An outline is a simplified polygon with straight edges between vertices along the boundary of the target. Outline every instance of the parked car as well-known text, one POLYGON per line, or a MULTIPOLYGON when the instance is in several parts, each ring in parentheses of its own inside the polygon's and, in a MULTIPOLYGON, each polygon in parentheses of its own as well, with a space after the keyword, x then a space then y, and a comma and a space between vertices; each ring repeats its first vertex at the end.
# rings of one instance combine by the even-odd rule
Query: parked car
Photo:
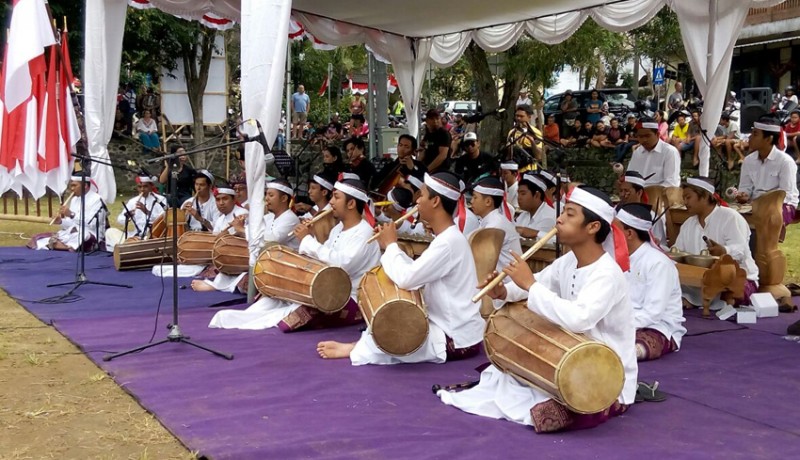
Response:
POLYGON ((447 113, 451 115, 459 114, 466 115, 464 114, 474 113, 479 110, 478 105, 476 101, 445 101, 436 108, 441 112, 439 113, 447 113))
MULTIPOLYGON (((628 88, 606 88, 599 91, 601 100, 608 103, 609 112, 620 119, 624 118, 626 114, 635 110, 635 102, 632 95, 632 90, 628 88)), ((564 93, 560 93, 549 97, 545 101, 543 110, 546 119, 549 115, 555 115, 558 124, 562 126, 562 113, 560 109, 561 102, 563 101, 564 93)), ((573 97, 577 102, 579 107, 579 117, 583 123, 586 121, 586 115, 585 105, 591 96, 591 90, 572 91, 573 97)))

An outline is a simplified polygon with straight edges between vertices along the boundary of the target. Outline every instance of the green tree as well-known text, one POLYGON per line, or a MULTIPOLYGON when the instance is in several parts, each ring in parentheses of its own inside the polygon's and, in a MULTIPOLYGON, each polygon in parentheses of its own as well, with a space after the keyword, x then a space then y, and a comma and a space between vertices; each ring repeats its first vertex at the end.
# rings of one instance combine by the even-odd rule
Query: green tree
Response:
MULTIPOLYGON (((133 74, 141 74, 160 75, 162 67, 171 72, 177 69, 179 62, 183 65, 189 101, 193 117, 193 135, 197 144, 204 142, 203 106, 203 97, 208 79, 209 68, 214 51, 217 32, 195 21, 187 21, 154 9, 140 10, 129 8, 123 45, 123 62, 133 74)), ((206 156, 200 153, 195 158, 196 163, 202 166, 207 165, 206 156)))

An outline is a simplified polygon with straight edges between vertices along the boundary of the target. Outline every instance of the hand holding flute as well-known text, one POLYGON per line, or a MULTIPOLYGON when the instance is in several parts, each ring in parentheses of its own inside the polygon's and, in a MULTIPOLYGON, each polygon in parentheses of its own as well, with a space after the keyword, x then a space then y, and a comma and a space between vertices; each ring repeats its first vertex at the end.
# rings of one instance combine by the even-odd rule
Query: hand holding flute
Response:
MULTIPOLYGON (((418 206, 415 205, 411 208, 403 215, 396 219, 392 224, 392 228, 396 229, 400 224, 410 216, 414 214, 418 211, 418 206)), ((367 240, 368 244, 378 239, 381 234, 381 230, 375 234, 371 238, 367 240)), ((396 240, 396 231, 394 240, 396 240)), ((381 248, 386 247, 382 245, 381 248)), ((383 228, 388 228, 384 226, 383 228)))
POLYGON ((543 247, 557 232, 557 228, 553 228, 539 239, 536 243, 521 256, 514 254, 515 260, 491 281, 475 296, 471 300, 476 303, 483 297, 493 291, 507 276, 511 276, 515 283, 519 282, 530 286, 533 277, 530 269, 525 262, 537 251, 543 247))
MULTIPOLYGON (((315 223, 325 218, 334 211, 330 208, 317 213, 313 218, 305 222, 298 225, 295 230, 289 233, 288 236, 291 237, 296 236, 300 239, 302 239, 298 233, 299 227, 303 225, 307 229, 315 223)), ((303 238, 309 233, 306 231, 302 236, 303 238)))
POLYGON ((62 204, 59 210, 59 213, 54 216, 51 220, 49 224, 52 225, 65 216, 69 206, 71 200, 74 196, 74 192, 71 192, 66 199, 62 204))

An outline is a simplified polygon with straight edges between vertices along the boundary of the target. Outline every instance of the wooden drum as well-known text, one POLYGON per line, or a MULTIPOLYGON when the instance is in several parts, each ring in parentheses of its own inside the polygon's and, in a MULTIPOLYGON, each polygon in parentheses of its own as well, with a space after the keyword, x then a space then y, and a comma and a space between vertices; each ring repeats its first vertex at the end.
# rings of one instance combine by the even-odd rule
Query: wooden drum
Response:
POLYGON ((178 251, 177 255, 179 263, 193 265, 208 265, 212 263, 212 253, 214 244, 217 236, 209 232, 195 231, 191 231, 185 233, 178 238, 178 251))
POLYGON ((346 306, 349 300, 352 285, 349 275, 342 268, 329 266, 320 261, 297 253, 287 247, 276 244, 265 248, 257 260, 253 272, 254 283, 257 290, 264 295, 313 307, 327 314, 338 312, 346 306))
POLYGON ((392 280, 387 276, 382 267, 378 266, 365 274, 361 280, 358 292, 358 304, 375 342, 380 349, 390 355, 401 356, 408 355, 418 350, 423 344, 428 336, 429 326, 427 315, 425 311, 419 290, 411 291, 398 288, 392 280))
MULTIPOLYGON (((172 220, 172 208, 169 208, 152 223, 151 234, 153 238, 171 237, 173 235, 172 220)), ((186 212, 182 209, 177 209, 177 234, 180 238, 186 231, 187 227, 187 219, 186 212)))
POLYGON ((249 252, 247 239, 224 232, 217 237, 212 249, 212 261, 214 266, 222 273, 229 275, 238 275, 242 273, 246 273, 249 269, 249 252))
POLYGON ((571 333, 530 311, 523 302, 507 305, 490 316, 485 333, 484 342, 488 357, 493 364, 522 383, 542 389, 574 412, 588 414, 600 412, 611 406, 620 395, 625 380, 623 365, 614 351, 604 344, 589 339, 584 335, 571 333))
POLYGON ((148 269, 156 265, 164 263, 171 262, 173 254, 172 239, 162 238, 156 239, 133 241, 127 241, 114 247, 113 256, 115 268, 119 271, 142 269, 148 269))
POLYGON ((433 237, 429 235, 420 235, 398 234, 398 240, 397 242, 400 248, 410 257, 416 259, 427 249, 433 239, 433 237))

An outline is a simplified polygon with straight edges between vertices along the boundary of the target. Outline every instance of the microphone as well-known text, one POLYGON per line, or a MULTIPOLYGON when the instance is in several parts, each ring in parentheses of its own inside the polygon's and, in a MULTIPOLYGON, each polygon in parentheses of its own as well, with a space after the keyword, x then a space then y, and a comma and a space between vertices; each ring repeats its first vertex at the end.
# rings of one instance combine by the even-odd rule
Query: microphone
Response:
POLYGON ((464 116, 463 119, 466 123, 477 123, 481 121, 489 116, 494 115, 500 115, 505 112, 505 108, 498 108, 486 113, 478 113, 470 115, 464 116))
POLYGON ((270 151, 265 134, 259 121, 254 119, 250 120, 250 121, 254 122, 258 130, 258 134, 254 136, 247 135, 245 140, 249 142, 251 141, 255 141, 262 145, 263 148, 266 154, 270 151))

